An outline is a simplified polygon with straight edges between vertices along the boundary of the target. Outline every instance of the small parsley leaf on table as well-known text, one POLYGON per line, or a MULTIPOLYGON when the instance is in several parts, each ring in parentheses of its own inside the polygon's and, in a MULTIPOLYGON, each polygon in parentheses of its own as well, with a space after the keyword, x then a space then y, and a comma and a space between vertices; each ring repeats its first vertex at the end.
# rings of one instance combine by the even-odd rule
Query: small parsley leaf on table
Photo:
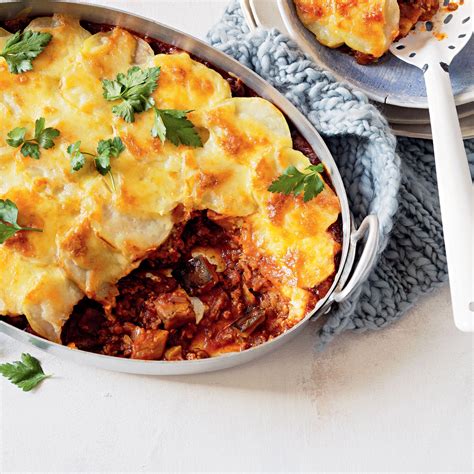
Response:
POLYGON ((112 112, 130 123, 135 121, 135 113, 139 113, 150 109, 154 105, 154 101, 151 95, 156 89, 160 71, 160 67, 154 67, 143 70, 137 66, 129 68, 126 75, 122 73, 117 74, 116 79, 112 80, 104 79, 102 82, 104 98, 109 101, 114 101, 121 100, 121 103, 113 106, 112 112))
POLYGON ((194 125, 187 117, 189 110, 159 109, 155 107, 154 110, 155 116, 154 125, 151 132, 154 138, 159 138, 163 142, 167 139, 177 146, 181 144, 196 147, 202 147, 203 145, 200 137, 194 125))
POLYGON ((10 72, 14 74, 20 74, 29 71, 33 69, 32 60, 36 58, 44 49, 52 39, 51 33, 45 33, 27 30, 23 32, 18 32, 11 36, 6 42, 3 49, 0 53, 0 57, 3 57, 6 61, 10 72))
POLYGON ((37 386, 42 381, 51 376, 45 374, 38 359, 24 352, 21 357, 21 361, 17 361, 12 363, 8 363, 0 364, 0 374, 7 378, 10 381, 26 392, 31 390, 37 386))
POLYGON ((314 198, 324 190, 324 183, 319 174, 324 171, 324 166, 320 163, 316 165, 310 165, 304 169, 305 173, 300 171, 294 166, 290 166, 275 180, 271 184, 268 189, 269 192, 276 193, 281 193, 286 195, 293 194, 296 196, 303 193, 303 201, 307 202, 314 198))
POLYGON ((17 222, 18 216, 18 209, 16 205, 12 201, 8 199, 6 200, 0 199, 0 244, 2 244, 8 239, 13 236, 19 231, 31 231, 42 232, 41 229, 19 226, 17 222))
POLYGON ((16 148, 21 145, 21 152, 23 156, 38 159, 40 158, 40 148, 47 149, 54 147, 54 139, 58 137, 60 134, 59 130, 51 127, 45 128, 45 119, 42 117, 35 121, 35 129, 34 138, 30 139, 25 139, 26 133, 26 128, 22 127, 16 127, 7 134, 8 137, 6 141, 9 146, 16 148))

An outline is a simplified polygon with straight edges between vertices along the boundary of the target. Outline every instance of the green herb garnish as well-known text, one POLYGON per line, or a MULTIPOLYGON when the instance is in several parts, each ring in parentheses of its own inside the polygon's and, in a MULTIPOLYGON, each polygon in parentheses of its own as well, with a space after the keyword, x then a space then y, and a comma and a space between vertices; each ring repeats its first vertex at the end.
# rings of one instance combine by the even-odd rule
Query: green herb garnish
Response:
POLYGON ((152 136, 160 138, 163 143, 167 139, 177 146, 181 144, 197 147, 202 147, 202 142, 193 124, 187 119, 186 114, 191 111, 168 109, 159 109, 154 106, 155 102, 151 95, 156 90, 160 71, 159 66, 143 70, 137 66, 129 68, 126 75, 120 72, 114 80, 102 80, 103 95, 106 100, 113 101, 121 100, 120 104, 113 106, 112 112, 130 123, 135 121, 135 113, 143 112, 153 108, 155 115, 154 125, 151 131, 152 136))
POLYGON ((19 226, 17 222, 18 216, 18 208, 13 202, 8 199, 6 200, 0 199, 0 244, 2 244, 8 239, 14 235, 19 231, 31 231, 42 232, 41 229, 19 226))
POLYGON ((153 127, 151 132, 153 137, 158 137, 163 142, 167 139, 177 146, 181 144, 197 147, 202 147, 203 145, 200 137, 191 121, 187 118, 186 114, 192 111, 188 110, 158 109, 154 107, 155 118, 153 127))
POLYGON ((291 194, 298 195, 304 192, 303 201, 308 202, 324 190, 324 183, 319 175, 324 171, 324 167, 321 163, 316 165, 311 165, 305 168, 304 172, 299 171, 295 166, 290 166, 275 180, 271 184, 267 190, 273 193, 281 193, 287 195, 291 194))
POLYGON ((6 60, 10 72, 14 74, 19 74, 33 69, 32 62, 44 49, 52 39, 51 33, 44 33, 28 30, 21 32, 17 32, 9 38, 0 54, 6 60))
POLYGON ((100 140, 97 146, 97 154, 85 152, 80 149, 81 141, 78 141, 68 146, 67 151, 71 157, 71 170, 74 172, 78 171, 83 168, 86 162, 86 155, 93 158, 95 167, 100 174, 104 176, 108 174, 111 180, 113 190, 115 190, 115 181, 111 169, 111 157, 117 158, 125 149, 125 147, 120 137, 115 137, 112 139, 104 140, 100 140))
MULTIPOLYGON (((70 162, 71 160, 71 170, 74 172, 78 171, 83 168, 86 162, 86 159, 83 152, 82 153, 80 149, 81 141, 76 141, 75 143, 68 146, 67 151, 71 157, 70 162)), ((87 155, 94 156, 96 155, 89 154, 87 155)))
POLYGON ((10 131, 8 134, 7 144, 15 148, 19 147, 21 144, 21 153, 26 157, 30 157, 34 159, 40 159, 40 148, 47 149, 54 147, 54 139, 58 137, 60 134, 59 130, 49 127, 45 129, 45 119, 42 117, 35 121, 35 129, 34 138, 30 139, 25 139, 26 132, 26 128, 22 127, 17 127, 10 131))
POLYGON ((24 391, 26 392, 31 390, 37 386, 43 379, 50 377, 50 375, 45 375, 41 366, 39 360, 27 353, 23 353, 21 357, 21 361, 17 361, 12 363, 8 363, 0 364, 0 374, 5 377, 24 391))
POLYGON ((143 70, 136 66, 129 69, 126 75, 121 72, 117 75, 115 80, 102 80, 103 90, 103 95, 106 100, 112 101, 121 100, 121 103, 113 106, 112 111, 115 115, 123 118, 126 122, 134 122, 135 118, 135 113, 139 113, 150 109, 154 105, 154 101, 151 96, 157 86, 157 82, 160 72, 160 67, 154 67, 143 70))

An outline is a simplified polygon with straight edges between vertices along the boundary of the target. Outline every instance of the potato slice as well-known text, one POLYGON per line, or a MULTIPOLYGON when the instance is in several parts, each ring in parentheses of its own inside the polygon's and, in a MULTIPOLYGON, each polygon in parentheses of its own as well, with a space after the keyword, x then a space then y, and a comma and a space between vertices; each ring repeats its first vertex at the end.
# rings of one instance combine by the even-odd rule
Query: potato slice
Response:
POLYGON ((268 101, 258 98, 232 98, 222 102, 216 106, 196 111, 188 115, 190 119, 196 126, 207 130, 209 137, 203 147, 195 150, 197 174, 193 182, 193 199, 197 209, 211 209, 216 212, 230 216, 243 216, 251 214, 258 209, 253 197, 252 180, 254 169, 263 154, 276 154, 282 147, 291 147, 292 141, 288 126, 281 112, 268 101))
POLYGON ((153 51, 147 43, 121 28, 115 28, 109 32, 100 32, 89 37, 81 45, 76 61, 68 66, 63 73, 63 78, 61 82, 61 94, 72 106, 86 113, 99 117, 106 123, 112 123, 112 103, 106 101, 103 96, 102 79, 114 79, 118 73, 126 73, 131 66, 138 65, 145 68, 144 64, 149 62, 153 56, 153 51), (104 104, 99 109, 96 104, 104 104))
POLYGON ((88 297, 106 304, 111 304, 117 293, 115 283, 123 276, 127 274, 138 265, 131 261, 98 236, 92 227, 90 222, 87 218, 70 229, 59 242, 59 262, 67 274, 88 297))
POLYGON ((155 56, 148 65, 153 66, 159 66, 161 70, 157 89, 153 95, 157 107, 163 109, 167 108, 185 110, 213 106, 231 97, 230 85, 220 74, 204 65, 190 58, 188 53, 176 53, 174 54, 160 54, 155 56))
POLYGON ((48 75, 60 79, 62 76, 67 65, 74 59, 81 47, 85 39, 89 37, 90 33, 80 26, 79 20, 65 15, 57 14, 51 17, 42 17, 32 20, 26 29, 49 33, 53 36, 50 42, 39 56, 33 60, 33 71, 37 70, 41 70, 42 74, 48 75))
POLYGON ((55 342, 60 342, 61 328, 70 315, 75 304, 84 296, 79 289, 61 270, 53 266, 44 266, 25 259, 19 254, 10 252, 6 247, 0 245, 0 281, 8 283, 7 291, 0 291, 0 314, 19 315, 24 314, 35 332, 55 342))
POLYGON ((331 48, 339 47, 344 44, 357 51, 378 57, 385 53, 398 34, 400 12, 397 0, 360 0, 356 2, 339 3, 339 1, 295 0, 297 13, 303 24, 314 33, 319 42, 331 48))

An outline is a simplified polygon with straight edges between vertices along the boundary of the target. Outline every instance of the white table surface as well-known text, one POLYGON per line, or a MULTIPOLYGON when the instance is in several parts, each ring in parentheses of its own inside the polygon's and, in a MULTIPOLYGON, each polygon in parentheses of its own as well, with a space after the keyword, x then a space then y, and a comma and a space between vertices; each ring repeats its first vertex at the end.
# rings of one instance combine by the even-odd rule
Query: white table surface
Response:
MULTIPOLYGON (((0 335, 0 362, 17 360, 23 350, 40 358, 46 371, 55 375, 34 392, 24 393, 3 379, 0 383, 0 472, 69 472, 230 471, 369 471, 468 472, 472 470, 473 414, 473 337, 456 331, 452 323, 448 289, 444 288, 420 302, 402 321, 384 331, 340 336, 324 353, 314 353, 312 327, 277 352, 248 365, 226 371, 198 376, 150 377, 119 374, 83 367, 62 361, 0 335)), ((226 1, 183 0, 109 1, 96 2, 134 10, 201 37, 222 14, 226 1)))

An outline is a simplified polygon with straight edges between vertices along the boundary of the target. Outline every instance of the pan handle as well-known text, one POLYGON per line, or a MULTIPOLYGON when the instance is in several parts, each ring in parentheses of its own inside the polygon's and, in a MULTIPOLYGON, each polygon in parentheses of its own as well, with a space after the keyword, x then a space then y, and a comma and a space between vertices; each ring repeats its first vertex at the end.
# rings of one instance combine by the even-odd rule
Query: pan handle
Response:
POLYGON ((251 5, 250 0, 240 0, 240 4, 243 15, 248 27, 249 27, 250 31, 254 31, 258 26, 257 20, 255 19, 255 15, 251 5))
POLYGON ((375 263, 378 254, 379 232, 379 223, 376 215, 371 214, 365 217, 358 229, 351 234, 350 241, 351 250, 355 250, 360 240, 367 236, 362 253, 353 271, 351 276, 344 286, 333 294, 331 300, 334 302, 340 302, 344 300, 367 278, 375 263))

